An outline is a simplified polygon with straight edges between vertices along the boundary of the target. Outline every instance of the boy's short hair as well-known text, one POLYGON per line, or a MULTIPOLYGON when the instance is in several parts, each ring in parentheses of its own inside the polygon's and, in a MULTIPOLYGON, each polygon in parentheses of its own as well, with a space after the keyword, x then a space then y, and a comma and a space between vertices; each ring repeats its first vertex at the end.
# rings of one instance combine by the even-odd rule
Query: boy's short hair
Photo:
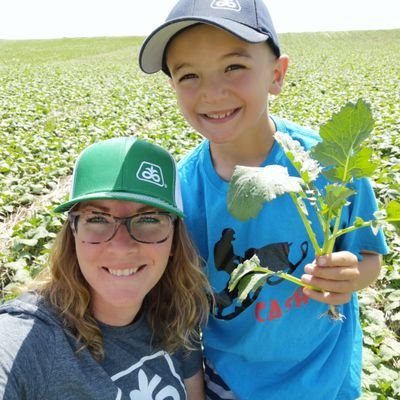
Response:
POLYGON ((165 55, 168 45, 174 36, 190 26, 202 23, 211 25, 226 31, 249 43, 267 42, 276 56, 280 56, 279 41, 268 10, 263 0, 179 0, 167 17, 166 22, 154 30, 145 40, 140 50, 139 61, 140 68, 145 72, 151 74, 161 70, 168 75, 170 74, 165 62, 165 55))

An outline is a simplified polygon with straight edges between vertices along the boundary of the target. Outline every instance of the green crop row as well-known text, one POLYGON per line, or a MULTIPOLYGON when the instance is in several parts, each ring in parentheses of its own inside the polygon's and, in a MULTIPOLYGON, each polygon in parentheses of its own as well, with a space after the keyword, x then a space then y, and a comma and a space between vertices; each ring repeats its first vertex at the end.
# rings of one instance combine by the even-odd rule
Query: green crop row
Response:
MULTIPOLYGON (((189 128, 178 111, 173 93, 164 75, 147 76, 140 72, 137 63, 138 50, 143 38, 97 38, 30 41, 0 41, 0 301, 14 295, 18 283, 30 281, 46 264, 48 249, 64 218, 52 213, 52 207, 66 195, 74 161, 81 150, 90 143, 114 136, 137 135, 166 147, 179 159, 202 139, 189 128)), ((392 31, 292 34, 281 34, 282 49, 290 56, 290 65, 282 95, 271 100, 270 109, 273 114, 316 128, 348 101, 362 98, 371 104, 376 124, 370 144, 376 151, 379 167, 372 180, 380 204, 400 195, 400 30, 392 31)), ((400 399, 400 238, 394 231, 387 231, 387 236, 391 251, 385 258, 385 264, 381 276, 374 286, 361 292, 360 299, 364 336, 363 400, 400 399)))

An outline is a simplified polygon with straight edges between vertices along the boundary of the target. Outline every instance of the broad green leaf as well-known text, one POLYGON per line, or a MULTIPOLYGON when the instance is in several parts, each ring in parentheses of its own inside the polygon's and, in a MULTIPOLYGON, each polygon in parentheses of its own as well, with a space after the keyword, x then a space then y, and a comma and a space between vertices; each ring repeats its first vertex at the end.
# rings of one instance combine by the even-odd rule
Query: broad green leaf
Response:
POLYGON ((275 132, 274 136, 291 162, 298 172, 300 176, 307 184, 312 182, 316 180, 321 172, 322 169, 318 162, 312 158, 309 153, 303 147, 299 142, 293 139, 290 135, 279 132, 275 132))
MULTIPOLYGON (((396 322, 394 321, 399 322, 400 320, 400 312, 396 312, 398 313, 394 313, 391 317, 392 318, 390 318, 392 322, 396 322)), ((397 303, 391 303, 392 305, 397 303)))
POLYGON ((373 326, 373 324, 379 326, 379 330, 376 332, 378 336, 382 336, 382 327, 384 327, 385 321, 385 316, 383 312, 381 310, 369 308, 369 309, 364 310, 364 311, 366 318, 372 323, 369 325, 373 326))
POLYGON ((240 280, 244 276, 250 272, 255 271, 253 270, 259 267, 260 267, 260 262, 257 256, 253 255, 251 258, 246 260, 242 263, 237 266, 232 272, 230 278, 228 289, 231 291, 236 287, 240 280))
POLYGON ((250 292, 255 292, 259 287, 263 286, 268 276, 264 273, 254 273, 245 276, 240 282, 238 288, 238 299, 241 303, 247 298, 250 292))
POLYGON ((361 99, 356 104, 348 103, 324 125, 320 127, 320 134, 322 141, 315 146, 311 152, 311 156, 329 169, 325 172, 332 180, 348 182, 353 177, 362 177, 370 176, 374 169, 371 165, 370 158, 371 152, 367 149, 362 149, 361 144, 369 136, 372 131, 374 123, 371 111, 369 105, 361 99))
POLYGON ((387 221, 395 226, 398 231, 400 230, 400 203, 394 200, 389 202, 386 208, 387 216, 387 221))
MULTIPOLYGON (((391 302, 396 303, 400 306, 400 289, 396 290, 392 291, 389 296, 387 297, 391 302)), ((400 355, 400 352, 399 353, 400 355)))
POLYGON ((372 352, 369 348, 365 348, 362 355, 363 357, 363 369, 373 373, 377 371, 377 366, 379 365, 380 361, 376 354, 372 352))
POLYGON ((390 380, 397 380, 398 378, 398 374, 397 370, 392 369, 387 367, 382 363, 381 364, 379 367, 377 374, 376 374, 380 381, 381 381, 381 386, 385 381, 390 380))
POLYGON ((321 210, 322 214, 327 215, 331 217, 337 216, 340 211, 348 202, 348 198, 356 192, 352 189, 346 187, 342 185, 334 184, 328 184, 325 188, 326 192, 325 196, 324 209, 321 210))
POLYGON ((55 234, 48 231, 44 225, 40 226, 35 230, 34 235, 32 238, 37 240, 50 237, 55 237, 55 234))
POLYGON ((14 245, 18 245, 21 244, 27 246, 33 247, 37 245, 38 241, 37 239, 30 239, 16 238, 14 241, 14 245))
POLYGON ((381 227, 385 223, 389 223, 393 225, 398 232, 400 229, 400 203, 395 200, 391 200, 387 205, 385 209, 378 210, 374 214, 375 219, 374 223, 381 227))
POLYGON ((261 210, 265 202, 269 202, 286 193, 300 192, 303 189, 301 185, 303 182, 301 178, 289 176, 287 168, 277 165, 272 165, 261 168, 253 167, 237 166, 234 171, 229 187, 227 202, 229 212, 236 218, 242 221, 255 217, 261 210))
POLYGON ((14 280, 17 282, 22 282, 20 283, 26 282, 30 279, 30 275, 27 269, 21 268, 17 270, 14 276, 14 280))
POLYGON ((382 345, 381 344, 380 350, 382 358, 387 361, 395 357, 398 357, 400 353, 400 342, 396 341, 395 339, 391 337, 387 337, 382 345))
POLYGON ((27 265, 26 260, 22 259, 18 259, 17 261, 6 263, 4 266, 10 269, 12 269, 16 271, 19 269, 22 269, 26 267, 27 265))
POLYGON ((323 175, 328 179, 335 182, 348 182, 352 180, 352 178, 360 178, 367 177, 371 176, 376 169, 377 165, 376 162, 372 161, 370 158, 373 152, 371 148, 361 148, 360 151, 348 160, 348 164, 343 166, 328 168, 323 170, 323 175))
POLYGON ((0 162, 0 173, 5 173, 10 171, 10 165, 6 162, 3 160, 1 161, 0 162))

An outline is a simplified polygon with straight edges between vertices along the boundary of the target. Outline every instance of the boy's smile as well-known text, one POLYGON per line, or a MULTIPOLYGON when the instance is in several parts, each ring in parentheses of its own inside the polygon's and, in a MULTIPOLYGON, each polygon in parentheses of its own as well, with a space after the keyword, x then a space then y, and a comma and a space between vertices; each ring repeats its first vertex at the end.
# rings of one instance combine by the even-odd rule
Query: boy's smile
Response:
POLYGON ((265 145, 267 135, 272 139, 271 125, 268 118, 267 105, 269 93, 278 94, 286 68, 282 73, 282 62, 273 55, 266 43, 250 44, 225 31, 206 24, 199 24, 182 32, 168 45, 166 61, 171 74, 171 84, 175 90, 180 108, 185 117, 192 127, 216 145, 234 145, 244 149, 249 147, 258 148, 265 145))
POLYGON ((216 112, 206 113, 202 115, 205 119, 209 119, 213 121, 211 122, 222 123, 228 121, 228 120, 233 118, 239 111, 240 113, 240 107, 229 110, 216 112))

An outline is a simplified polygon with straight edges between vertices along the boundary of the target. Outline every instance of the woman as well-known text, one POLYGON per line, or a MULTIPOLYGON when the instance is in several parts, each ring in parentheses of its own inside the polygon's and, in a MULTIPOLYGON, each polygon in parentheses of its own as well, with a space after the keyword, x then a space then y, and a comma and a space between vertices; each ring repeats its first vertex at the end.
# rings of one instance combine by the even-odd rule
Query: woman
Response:
POLYGON ((191 244, 182 221, 183 216, 178 179, 174 159, 162 148, 134 138, 114 138, 89 146, 79 157, 75 166, 70 200, 56 208, 55 212, 68 212, 68 218, 56 239, 51 255, 48 276, 34 289, 0 307, 0 399, 156 399, 204 399, 203 379, 198 328, 206 319, 209 307, 206 294, 209 290, 207 281, 200 269, 199 260, 191 244))

